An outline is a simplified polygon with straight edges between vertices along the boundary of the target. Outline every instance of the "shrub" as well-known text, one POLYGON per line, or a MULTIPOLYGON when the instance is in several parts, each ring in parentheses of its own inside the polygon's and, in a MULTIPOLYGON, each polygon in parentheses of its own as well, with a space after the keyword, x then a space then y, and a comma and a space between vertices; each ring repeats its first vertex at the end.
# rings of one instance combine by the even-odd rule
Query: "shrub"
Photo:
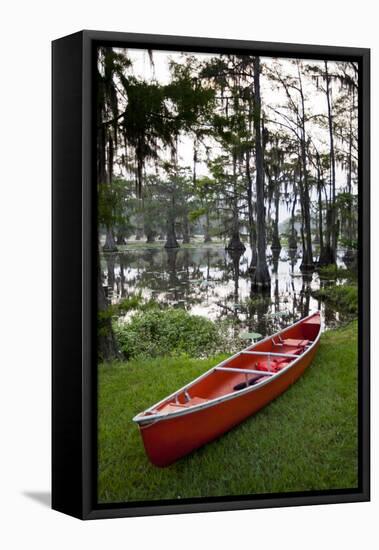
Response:
POLYGON ((335 266, 337 265, 327 265, 318 268, 318 272, 321 279, 339 279, 356 280, 358 274, 353 270, 347 269, 340 267, 335 266))
POLYGON ((340 310, 353 314, 358 314, 358 289, 356 285, 345 285, 333 286, 335 285, 318 290, 313 293, 314 296, 321 299, 340 310))
POLYGON ((203 317, 191 315, 183 309, 170 309, 160 310, 156 309, 143 312, 137 312, 128 323, 116 322, 114 326, 115 334, 121 350, 127 359, 139 356, 154 357, 164 355, 178 355, 183 354, 195 357, 206 356, 215 353, 220 345, 221 336, 215 324, 211 321, 203 317))

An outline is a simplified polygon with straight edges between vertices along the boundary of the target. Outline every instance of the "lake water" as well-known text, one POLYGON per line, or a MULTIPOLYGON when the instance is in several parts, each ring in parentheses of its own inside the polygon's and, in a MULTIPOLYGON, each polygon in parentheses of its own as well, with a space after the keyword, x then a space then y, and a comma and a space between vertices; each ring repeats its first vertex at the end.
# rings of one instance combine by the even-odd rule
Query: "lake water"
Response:
MULTIPOLYGON (((242 255, 230 255, 225 249, 223 243, 206 245, 200 243, 171 250, 164 249, 163 244, 146 245, 131 243, 118 253, 102 255, 101 264, 104 285, 110 302, 116 303, 123 298, 140 292, 145 299, 151 298, 163 304, 184 308, 191 313, 229 324, 231 329, 236 335, 246 332, 257 332, 264 337, 319 309, 322 315, 323 329, 333 327, 347 320, 346 316, 313 297, 312 292, 319 289, 321 285, 336 284, 336 281, 321 281, 316 271, 309 275, 303 275, 300 270, 301 258, 299 252, 282 248, 279 257, 272 256, 271 249, 267 248, 268 262, 271 278, 271 288, 269 293, 263 294, 253 289, 249 269, 251 254, 249 246, 242 255)), ((344 251, 338 253, 338 265, 345 267, 342 258, 344 251)))

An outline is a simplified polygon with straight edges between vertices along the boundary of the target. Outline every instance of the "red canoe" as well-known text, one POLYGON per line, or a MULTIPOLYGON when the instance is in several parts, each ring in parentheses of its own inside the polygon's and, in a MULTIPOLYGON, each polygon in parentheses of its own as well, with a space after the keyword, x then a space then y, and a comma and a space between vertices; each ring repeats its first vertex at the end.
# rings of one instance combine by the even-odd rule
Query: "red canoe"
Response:
POLYGON ((177 391, 133 418, 138 423, 146 452, 153 465, 162 467, 166 466, 218 437, 269 403, 283 392, 299 378, 312 361, 316 353, 320 337, 320 313, 316 312, 285 329, 241 351, 212 368, 196 379, 177 391))

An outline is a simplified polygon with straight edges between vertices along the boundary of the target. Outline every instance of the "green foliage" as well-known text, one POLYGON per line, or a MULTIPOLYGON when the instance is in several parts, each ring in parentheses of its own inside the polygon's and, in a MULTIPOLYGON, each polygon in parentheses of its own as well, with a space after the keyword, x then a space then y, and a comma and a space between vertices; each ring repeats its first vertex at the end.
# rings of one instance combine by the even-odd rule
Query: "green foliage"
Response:
POLYGON ((338 267, 334 264, 330 265, 322 266, 318 268, 318 272, 321 279, 342 279, 355 280, 357 279, 357 275, 356 271, 340 267, 338 267))
POLYGON ((215 91, 210 87, 203 86, 201 79, 198 78, 199 64, 194 56, 187 58, 185 63, 177 63, 171 62, 170 66, 172 78, 171 83, 165 87, 165 92, 168 98, 172 101, 175 111, 177 129, 189 132, 195 132, 198 136, 208 132, 201 125, 210 115, 214 106, 214 101, 215 91))
POLYGON ((99 321, 123 315, 125 315, 130 311, 140 308, 142 303, 142 299, 141 295, 136 295, 131 297, 126 298, 115 304, 110 305, 105 311, 99 311, 98 316, 99 321))
POLYGON ((118 119, 118 108, 117 87, 115 81, 117 77, 125 80, 124 71, 132 64, 129 58, 122 52, 115 52, 112 48, 102 46, 99 50, 99 54, 97 68, 97 85, 98 83, 97 106, 98 112, 101 113, 101 119, 97 122, 109 122, 109 114, 113 119, 106 131, 110 137, 110 128, 113 128, 113 137, 117 145, 118 129, 117 121, 118 119))
POLYGON ((124 323, 115 323, 114 330, 121 350, 126 358, 131 358, 139 356, 155 357, 163 355, 177 355, 183 354, 191 356, 203 356, 214 353, 220 343, 220 336, 214 323, 202 317, 192 315, 181 309, 171 309, 161 310, 157 309, 142 313, 138 313, 133 316, 130 322, 124 323))
POLYGON ((109 305, 106 310, 98 311, 98 327, 99 333, 104 335, 108 332, 110 327, 109 322, 110 321, 126 315, 131 312, 137 310, 143 312, 158 308, 158 304, 154 300, 143 301, 142 295, 138 294, 123 299, 116 304, 109 305))
POLYGON ((128 226, 128 220, 125 214, 125 209, 126 201, 129 195, 129 189, 124 180, 120 179, 114 179, 111 184, 109 184, 102 182, 98 185, 98 225, 111 226, 121 225, 128 226))
POLYGON ((162 197, 157 192, 159 185, 157 178, 153 177, 146 177, 143 192, 143 201, 141 207, 141 212, 143 219, 144 232, 146 236, 150 236, 150 239, 155 238, 161 229, 165 228, 165 219, 162 219, 162 197))
POLYGON ((343 237, 339 239, 339 241, 342 247, 347 248, 349 248, 353 250, 358 250, 358 242, 356 239, 352 239, 344 238, 343 237))
POLYGON ((208 87, 203 87, 200 80, 192 75, 196 63, 194 58, 187 58, 185 64, 171 64, 172 81, 166 85, 161 85, 154 81, 139 80, 134 77, 121 76, 120 80, 128 99, 120 123, 121 132, 126 142, 133 147, 137 163, 136 171, 138 187, 137 192, 140 197, 142 193, 142 186, 143 170, 146 160, 159 158, 159 152, 162 145, 169 148, 173 154, 176 149, 176 141, 181 132, 193 132, 198 136, 205 134, 209 131, 201 126, 211 111, 214 97, 214 90, 208 87))
POLYGON ((268 406, 223 436, 167 468, 161 469, 151 465, 146 456, 138 429, 132 422, 133 416, 189 382, 222 360, 223 356, 213 357, 205 360, 173 357, 150 359, 136 359, 126 363, 99 366, 99 460, 98 493, 100 502, 129 502, 137 500, 171 499, 233 495, 353 488, 358 485, 357 394, 357 322, 340 329, 322 334, 319 351, 311 366, 296 383, 268 406))
POLYGON ((206 208, 202 207, 203 208, 198 208, 196 209, 191 211, 188 216, 190 221, 195 221, 202 217, 202 216, 206 214, 206 208))
POLYGON ((346 215, 352 208, 356 209, 357 208, 358 198, 357 196, 347 192, 340 192, 337 194, 336 201, 336 205, 340 210, 340 211, 346 215))
POLYGON ((356 315, 358 312, 358 287, 355 285, 340 285, 329 286, 312 293, 317 299, 321 299, 338 310, 356 315))
POLYGON ((174 133, 175 127, 166 102, 166 95, 164 87, 152 82, 140 81, 134 78, 129 78, 125 85, 128 98, 128 103, 125 109, 122 121, 122 128, 127 138, 129 143, 135 147, 137 157, 141 161, 147 158, 156 158, 157 154, 157 140, 161 140, 168 145, 173 145, 174 133))

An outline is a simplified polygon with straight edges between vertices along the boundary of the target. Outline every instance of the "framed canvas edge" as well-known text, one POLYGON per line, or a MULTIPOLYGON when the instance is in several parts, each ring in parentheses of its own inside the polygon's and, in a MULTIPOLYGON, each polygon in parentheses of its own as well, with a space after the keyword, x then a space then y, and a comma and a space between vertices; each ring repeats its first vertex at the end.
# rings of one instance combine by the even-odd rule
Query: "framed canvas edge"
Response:
POLYGON ((85 367, 81 358, 82 348, 82 238, 81 234, 82 218, 81 179, 82 163, 81 135, 82 131, 82 33, 77 33, 63 40, 52 42, 52 388, 52 431, 51 468, 52 508, 76 517, 83 517, 82 440, 82 371, 85 367))
POLYGON ((98 519, 103 518, 236 510, 274 507, 370 501, 370 345, 370 288, 369 225, 370 205, 369 201, 370 181, 370 49, 359 48, 246 41, 223 39, 186 37, 95 31, 86 31, 74 34, 82 38, 82 160, 81 164, 82 214, 82 270, 80 274, 82 293, 82 337, 80 382, 82 387, 81 416, 80 420, 82 439, 81 465, 82 477, 80 513, 73 513, 67 510, 59 510, 83 519, 98 519), (283 56, 322 57, 356 57, 361 63, 362 72, 361 91, 362 103, 360 136, 361 202, 361 237, 366 247, 360 246, 362 277, 360 282, 361 302, 360 321, 361 397, 365 396, 361 408, 360 424, 361 430, 360 455, 362 468, 361 491, 354 490, 341 494, 331 492, 327 494, 294 496, 287 495, 276 497, 265 496, 239 499, 190 503, 166 504, 162 501, 151 504, 124 507, 116 504, 106 508, 95 503, 93 456, 93 451, 96 446, 96 433, 93 428, 93 412, 96 407, 93 398, 93 356, 91 328, 95 312, 93 311, 94 265, 92 236, 94 225, 91 188, 92 176, 92 124, 93 120, 92 99, 92 58, 93 48, 96 43, 107 41, 140 48, 154 46, 160 49, 170 48, 203 49, 240 49, 271 54, 280 50, 283 56))
POLYGON ((122 48, 124 43, 131 47, 138 47, 143 48, 155 46, 159 49, 165 49, 166 46, 175 49, 184 48, 191 52, 192 48, 211 51, 229 50, 244 50, 258 52, 264 52, 271 56, 276 56, 275 54, 281 54, 285 57, 297 56, 301 53, 304 58, 309 58, 314 55, 340 59, 345 56, 350 58, 355 57, 362 57, 370 52, 369 48, 345 46, 321 45, 265 41, 245 40, 225 38, 219 38, 192 36, 149 34, 92 30, 82 30, 83 36, 85 42, 104 42, 119 43, 122 48))

